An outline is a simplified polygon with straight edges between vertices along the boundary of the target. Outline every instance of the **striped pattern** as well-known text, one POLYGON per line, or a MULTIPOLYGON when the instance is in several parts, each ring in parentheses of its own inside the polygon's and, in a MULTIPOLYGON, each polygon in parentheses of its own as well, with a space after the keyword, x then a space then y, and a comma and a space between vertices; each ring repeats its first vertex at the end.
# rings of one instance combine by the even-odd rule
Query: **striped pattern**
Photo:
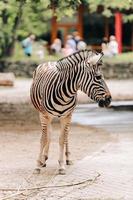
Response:
POLYGON ((61 130, 59 138, 59 174, 65 174, 64 153, 66 157, 66 164, 69 165, 71 164, 69 147, 68 142, 68 137, 71 120, 72 113, 76 105, 77 99, 77 93, 78 89, 80 89, 87 94, 90 98, 99 103, 99 106, 108 106, 111 101, 111 97, 107 87, 100 70, 101 60, 102 54, 93 51, 83 50, 62 59, 57 62, 49 62, 39 65, 34 73, 33 78, 33 82, 31 88, 31 100, 33 104, 40 114, 40 119, 42 128, 42 132, 40 144, 40 150, 39 157, 37 162, 39 167, 45 167, 48 156, 50 142, 51 130, 51 122, 54 116, 60 117, 61 126, 61 130))
POLYGON ((31 89, 31 99, 33 104, 37 110, 41 111, 45 111, 55 116, 63 116, 68 114, 73 111, 76 105, 77 99, 77 90, 80 89, 87 94, 94 100, 98 102, 99 100, 108 90, 105 84, 103 78, 101 82, 100 62, 97 62, 94 66, 92 58, 100 55, 96 52, 86 50, 82 50, 71 55, 56 62, 50 62, 39 65, 34 73, 34 78, 33 83, 31 89))

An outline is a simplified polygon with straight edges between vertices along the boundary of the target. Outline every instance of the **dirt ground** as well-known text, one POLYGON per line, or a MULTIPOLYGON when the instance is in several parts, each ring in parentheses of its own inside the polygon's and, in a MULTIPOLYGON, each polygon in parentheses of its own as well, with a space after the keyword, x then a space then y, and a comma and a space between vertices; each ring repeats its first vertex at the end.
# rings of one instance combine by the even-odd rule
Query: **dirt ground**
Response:
MULTIPOLYGON (((5 102, 9 103, 10 102, 15 103, 19 102, 23 103, 24 102, 29 101, 30 88, 32 80, 33 79, 16 79, 15 82, 14 87, 0 87, 0 104, 1 102, 5 102)), ((132 91, 133 80, 131 79, 127 80, 106 80, 106 82, 108 86, 112 96, 113 101, 114 100, 132 100, 133 98, 133 89, 132 91)), ((79 91, 78 92, 78 103, 87 103, 90 101, 88 97, 83 92, 79 91)))
MULTIPOLYGON (((32 191, 32 194, 25 190, 23 194, 18 194, 22 188, 29 188, 45 186, 46 184, 48 185, 52 178, 58 176, 58 157, 59 147, 58 143, 59 129, 59 124, 54 122, 53 127, 53 131, 52 138, 49 155, 49 159, 47 163, 47 167, 43 169, 39 175, 33 173, 36 167, 36 160, 38 156, 39 151, 40 131, 41 130, 40 126, 33 122, 38 122, 38 115, 34 117, 34 112, 31 112, 31 109, 28 110, 28 106, 25 106, 25 102, 29 102, 29 86, 32 80, 17 80, 14 88, 4 88, 0 90, 0 159, 0 200, 22 200, 44 200, 46 199, 37 195, 38 191, 32 191)), ((93 126, 88 126, 74 125, 71 126, 70 143, 71 155, 74 165, 87 156, 90 156, 101 150, 101 148, 105 146, 109 143, 117 139, 105 130, 107 129, 91 127, 93 126)), ((133 81, 129 80, 124 82, 118 81, 108 81, 112 94, 114 100, 131 100, 133 96, 132 89, 132 85, 133 81)), ((79 102, 83 103, 88 102, 88 98, 86 99, 84 95, 80 94, 79 102)), ((67 167, 66 174, 69 170, 72 167, 67 167)), ((58 200, 54 198, 47 200, 58 200)), ((66 190, 67 193, 67 187, 66 190)))
MULTIPOLYGON (((14 197, 6 198, 8 196, 12 195, 16 191, 12 191, 12 189, 24 188, 27 187, 27 188, 35 186, 43 186, 54 176, 58 175, 58 138, 59 128, 60 128, 58 123, 53 123, 53 129, 54 131, 52 135, 52 139, 50 148, 49 159, 47 163, 47 167, 42 170, 40 175, 33 174, 36 166, 36 160, 39 152, 40 128, 39 126, 35 126, 31 124, 31 126, 22 126, 15 124, 11 124, 4 126, 0 126, 0 187, 0 199, 28 199, 28 196, 22 197, 18 195, 14 197)), ((110 135, 105 132, 89 126, 72 125, 71 127, 70 140, 71 156, 74 163, 83 158, 87 155, 91 155, 93 152, 97 151, 104 145, 111 140, 110 135)))

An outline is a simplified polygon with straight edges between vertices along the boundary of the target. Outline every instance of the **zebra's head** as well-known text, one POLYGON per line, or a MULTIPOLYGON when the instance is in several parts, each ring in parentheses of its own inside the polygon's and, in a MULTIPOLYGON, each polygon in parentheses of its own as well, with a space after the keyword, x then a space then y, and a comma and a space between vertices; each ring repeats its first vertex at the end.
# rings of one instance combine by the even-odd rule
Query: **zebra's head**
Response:
POLYGON ((110 105, 111 101, 111 95, 109 90, 105 82, 103 75, 101 71, 102 60, 103 53, 99 53, 94 51, 90 51, 84 62, 83 67, 84 68, 83 72, 83 76, 80 88, 84 92, 93 100, 97 102, 100 107, 107 107, 110 105))

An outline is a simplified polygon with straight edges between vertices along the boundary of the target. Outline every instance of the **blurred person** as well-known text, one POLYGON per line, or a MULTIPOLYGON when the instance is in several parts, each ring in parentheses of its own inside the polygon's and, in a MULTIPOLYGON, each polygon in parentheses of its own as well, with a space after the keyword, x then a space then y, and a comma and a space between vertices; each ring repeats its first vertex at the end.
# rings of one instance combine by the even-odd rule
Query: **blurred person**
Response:
POLYGON ((72 51, 73 49, 73 54, 76 50, 76 43, 72 35, 67 35, 66 45, 68 49, 68 46, 71 47, 72 51))
POLYGON ((111 56, 109 50, 108 45, 108 41, 107 37, 104 37, 102 42, 101 45, 102 52, 104 53, 104 56, 109 57, 111 56))
POLYGON ((71 47, 69 43, 66 43, 65 48, 62 49, 63 56, 65 56, 65 57, 70 55, 70 54, 74 53, 74 51, 72 47, 71 47))
POLYGON ((78 34, 75 38, 77 45, 77 50, 85 50, 87 46, 85 42, 83 40, 78 34))
POLYGON ((116 37, 113 35, 111 35, 109 39, 108 47, 110 55, 110 56, 114 56, 118 54, 119 50, 118 52, 118 42, 116 41, 116 37))
POLYGON ((61 40, 58 38, 56 38, 50 47, 50 49, 52 53, 53 54, 57 54, 61 52, 61 45, 62 47, 61 40))
POLYGON ((79 41, 79 36, 80 38, 79 33, 78 31, 74 31, 72 34, 74 42, 75 40, 76 46, 76 51, 77 49, 77 45, 79 41))
POLYGON ((31 34, 30 33, 29 37, 28 37, 22 41, 22 46, 24 50, 25 55, 27 56, 31 56, 32 54, 32 45, 35 39, 35 35, 31 34))
POLYGON ((87 45, 84 41, 83 38, 82 39, 78 31, 74 31, 73 34, 73 39, 75 40, 76 46, 76 50, 82 50, 86 49, 87 45))
POLYGON ((37 51, 37 55, 39 56, 40 60, 43 60, 44 58, 44 48, 41 44, 37 51))

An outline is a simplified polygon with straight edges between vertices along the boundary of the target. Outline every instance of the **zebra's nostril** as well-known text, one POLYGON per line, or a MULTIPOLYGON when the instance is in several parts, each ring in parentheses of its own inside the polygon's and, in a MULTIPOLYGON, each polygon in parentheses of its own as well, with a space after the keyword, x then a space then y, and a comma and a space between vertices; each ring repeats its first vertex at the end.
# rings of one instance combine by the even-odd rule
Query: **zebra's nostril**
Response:
POLYGON ((110 105, 111 101, 111 96, 109 95, 107 96, 103 99, 99 100, 98 104, 99 104, 100 107, 108 107, 110 105))
POLYGON ((110 95, 106 97, 105 100, 105 106, 108 107, 110 105, 111 101, 111 96, 110 95))
POLYGON ((104 101, 102 100, 101 99, 98 103, 99 107, 104 107, 104 101))
POLYGON ((105 100, 111 101, 112 97, 111 99, 111 95, 109 95, 105 97, 105 100))

